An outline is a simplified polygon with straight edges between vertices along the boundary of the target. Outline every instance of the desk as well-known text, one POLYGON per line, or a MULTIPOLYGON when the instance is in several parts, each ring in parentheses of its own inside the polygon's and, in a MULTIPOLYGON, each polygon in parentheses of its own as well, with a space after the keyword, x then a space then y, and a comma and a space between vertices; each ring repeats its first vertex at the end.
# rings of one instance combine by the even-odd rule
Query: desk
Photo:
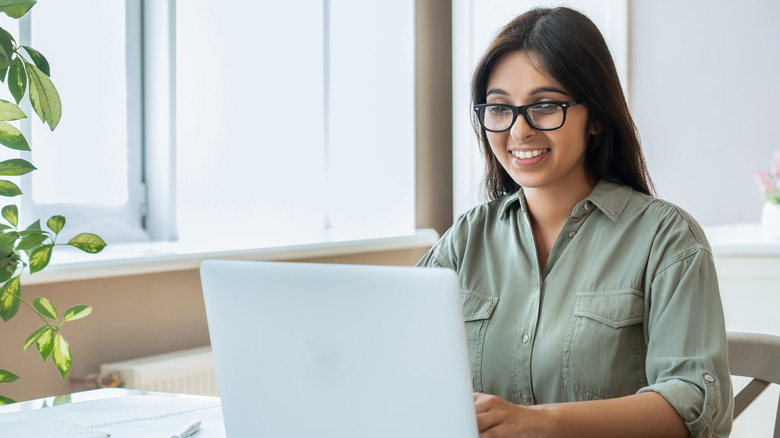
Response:
POLYGON ((113 388, 100 389, 0 406, 0 428, 3 436, 33 438, 123 438, 155 436, 170 437, 195 420, 201 420, 202 426, 194 438, 225 438, 220 399, 216 397, 174 394, 113 388))

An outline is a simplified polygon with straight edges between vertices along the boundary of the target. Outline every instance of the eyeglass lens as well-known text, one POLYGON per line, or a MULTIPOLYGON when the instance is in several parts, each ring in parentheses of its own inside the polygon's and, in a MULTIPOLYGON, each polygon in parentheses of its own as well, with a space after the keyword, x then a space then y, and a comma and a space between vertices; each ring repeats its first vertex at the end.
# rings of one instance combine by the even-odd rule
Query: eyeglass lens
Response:
MULTIPOLYGON (((540 103, 526 108, 526 112, 528 116, 528 120, 533 128, 547 130, 560 128, 564 121, 564 113, 563 109, 559 104, 551 103, 540 103)), ((480 109, 479 114, 480 119, 486 129, 493 131, 504 131, 511 128, 514 118, 514 111, 511 107, 496 105, 489 105, 480 109)))

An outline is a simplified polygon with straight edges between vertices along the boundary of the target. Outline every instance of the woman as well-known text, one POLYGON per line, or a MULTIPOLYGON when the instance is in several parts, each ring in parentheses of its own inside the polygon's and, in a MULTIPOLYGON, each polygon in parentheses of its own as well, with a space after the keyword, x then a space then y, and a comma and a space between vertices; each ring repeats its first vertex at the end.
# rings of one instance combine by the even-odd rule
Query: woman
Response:
POLYGON ((596 26, 583 15, 568 8, 535 9, 516 18, 500 31, 477 66, 472 81, 475 127, 487 165, 485 182, 489 201, 462 215, 418 264, 455 269, 461 281, 480 437, 664 437, 727 437, 731 428, 731 391, 723 313, 711 250, 699 225, 683 210, 654 196, 638 138, 607 46, 596 26))

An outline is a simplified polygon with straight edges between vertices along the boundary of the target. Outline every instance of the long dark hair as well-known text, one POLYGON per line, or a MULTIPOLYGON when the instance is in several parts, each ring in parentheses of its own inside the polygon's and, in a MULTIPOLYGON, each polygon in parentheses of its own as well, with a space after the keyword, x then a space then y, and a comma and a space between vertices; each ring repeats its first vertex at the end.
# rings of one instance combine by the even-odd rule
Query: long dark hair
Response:
MULTIPOLYGON (((498 33, 477 65, 472 78, 472 104, 485 103, 489 76, 497 60, 510 52, 521 51, 536 55, 542 64, 538 68, 550 75, 589 110, 589 123, 596 134, 589 136, 585 158, 587 170, 598 178, 630 186, 635 190, 650 195, 655 194, 641 148, 639 135, 628 108, 614 63, 605 40, 593 22, 581 13, 569 8, 559 7, 554 9, 541 8, 533 9, 515 18, 498 33)), ((490 149, 485 131, 472 112, 472 122, 486 160, 485 191, 490 201, 519 189, 518 184, 508 175, 490 149)))

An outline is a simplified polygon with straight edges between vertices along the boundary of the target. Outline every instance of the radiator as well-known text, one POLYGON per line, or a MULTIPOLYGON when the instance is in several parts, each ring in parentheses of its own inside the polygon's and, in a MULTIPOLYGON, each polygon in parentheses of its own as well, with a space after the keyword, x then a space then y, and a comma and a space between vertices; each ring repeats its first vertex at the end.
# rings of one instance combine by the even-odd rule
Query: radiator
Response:
POLYGON ((206 346, 112 363, 100 365, 100 381, 107 382, 114 381, 110 386, 118 386, 130 389, 189 394, 218 396, 218 391, 213 358, 210 346, 206 346))

